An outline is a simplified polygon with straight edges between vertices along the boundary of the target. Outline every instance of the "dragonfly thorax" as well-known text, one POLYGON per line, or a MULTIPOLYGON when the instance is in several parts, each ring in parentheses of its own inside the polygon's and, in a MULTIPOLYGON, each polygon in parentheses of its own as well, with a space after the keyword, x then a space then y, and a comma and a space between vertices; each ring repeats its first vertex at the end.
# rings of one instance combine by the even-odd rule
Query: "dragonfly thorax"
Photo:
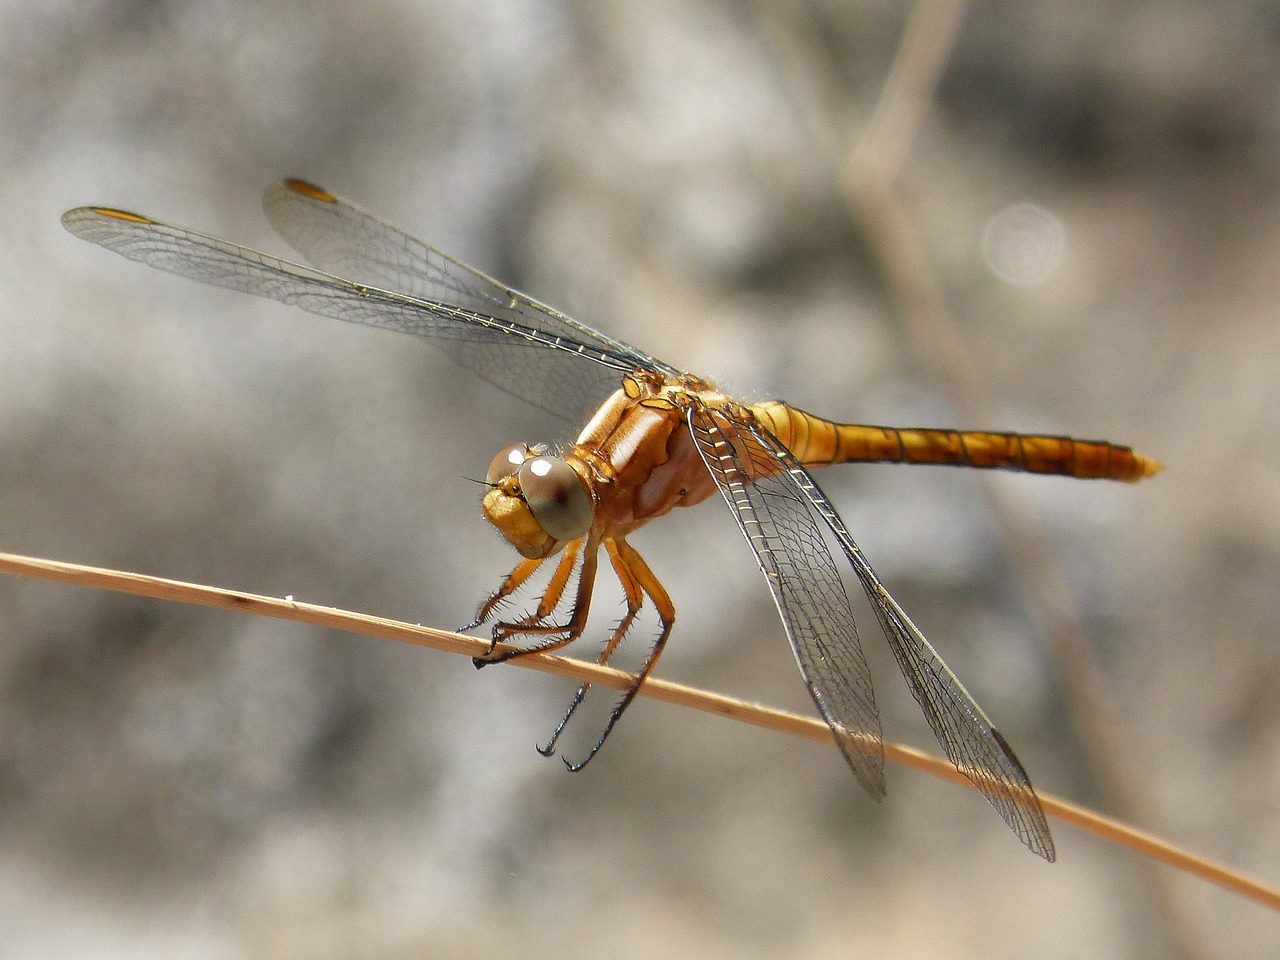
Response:
POLYGON ((585 535, 591 526, 594 510, 593 499, 587 483, 567 461, 522 444, 514 444, 500 450, 491 463, 486 478, 489 489, 483 500, 482 507, 486 517, 524 557, 539 559, 553 554, 568 542, 585 535))

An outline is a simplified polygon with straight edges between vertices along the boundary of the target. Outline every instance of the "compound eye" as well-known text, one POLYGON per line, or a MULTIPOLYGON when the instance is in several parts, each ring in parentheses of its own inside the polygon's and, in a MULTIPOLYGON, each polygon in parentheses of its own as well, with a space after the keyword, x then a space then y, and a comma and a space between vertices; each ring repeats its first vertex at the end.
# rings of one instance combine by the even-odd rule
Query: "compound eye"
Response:
POLYGON ((565 460, 555 457, 537 456, 519 465, 518 476, 521 492, 539 526, 551 537, 564 541, 576 539, 584 535, 590 528, 593 515, 593 504, 589 491, 581 478, 565 460))
POLYGON ((486 476, 487 483, 492 486, 497 484, 502 480, 515 474, 526 460, 530 453, 528 446, 522 443, 515 443, 503 448, 493 459, 488 469, 486 476))

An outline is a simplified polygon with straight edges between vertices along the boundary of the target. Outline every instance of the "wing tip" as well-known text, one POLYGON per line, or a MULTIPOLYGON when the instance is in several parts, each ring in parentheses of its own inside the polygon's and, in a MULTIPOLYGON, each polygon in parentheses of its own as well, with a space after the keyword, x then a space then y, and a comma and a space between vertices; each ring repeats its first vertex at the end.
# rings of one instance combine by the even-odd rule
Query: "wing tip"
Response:
POLYGON ((330 203, 336 202, 336 197, 324 189, 308 181, 296 178, 288 178, 281 182, 285 189, 312 199, 330 203))
POLYGON ((143 224, 155 224, 157 221, 139 214, 119 209, 100 206, 86 206, 75 208, 64 213, 61 219, 65 226, 83 219, 87 216, 128 221, 143 224))
POLYGON ((887 793, 885 773, 884 742, 880 734, 867 731, 855 731, 839 721, 834 721, 826 717, 824 712, 824 717, 848 765, 867 794, 877 802, 882 801, 887 793))

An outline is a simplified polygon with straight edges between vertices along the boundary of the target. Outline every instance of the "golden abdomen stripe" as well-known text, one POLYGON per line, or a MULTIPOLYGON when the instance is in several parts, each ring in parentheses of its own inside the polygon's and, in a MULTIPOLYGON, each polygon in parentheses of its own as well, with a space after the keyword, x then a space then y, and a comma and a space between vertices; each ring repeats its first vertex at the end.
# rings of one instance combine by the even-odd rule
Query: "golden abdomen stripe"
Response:
POLYGON ((853 462, 882 462, 951 465, 1135 482, 1161 470, 1164 465, 1129 448, 1102 441, 1085 441, 1067 437, 979 431, 959 431, 924 428, 903 428, 833 423, 792 407, 778 400, 752 406, 751 411, 805 465, 825 465, 853 462))

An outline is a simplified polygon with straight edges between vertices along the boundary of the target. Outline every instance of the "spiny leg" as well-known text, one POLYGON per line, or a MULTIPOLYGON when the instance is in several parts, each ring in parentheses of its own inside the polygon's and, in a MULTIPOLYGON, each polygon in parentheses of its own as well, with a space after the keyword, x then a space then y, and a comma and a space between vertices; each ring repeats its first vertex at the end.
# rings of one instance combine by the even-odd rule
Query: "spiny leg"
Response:
POLYGON ((539 624, 547 619, 555 610, 559 604, 577 561, 583 541, 577 540, 568 544, 534 612, 517 621, 509 622, 499 622, 495 628, 527 627, 539 624))
MULTIPOLYGON (((616 541, 611 538, 604 542, 613 569, 624 592, 627 606, 626 612, 619 622, 597 659, 598 664, 605 665, 620 645, 642 607, 644 595, 638 580, 621 557, 616 541)), ((574 695, 564 715, 555 728, 547 743, 536 748, 545 756, 550 756, 554 753, 557 742, 570 719, 584 699, 592 684, 587 681, 582 683, 574 695)))
POLYGON ((576 541, 566 552, 553 576, 548 591, 556 594, 549 610, 539 617, 530 617, 515 623, 500 622, 494 625, 492 649, 514 636, 540 636, 544 639, 532 645, 502 652, 476 661, 478 667, 537 652, 550 652, 563 647, 579 637, 583 631, 588 617, 597 567, 599 540, 588 540, 584 545, 576 541), (549 624, 542 622, 555 608, 571 573, 576 553, 581 553, 582 563, 575 597, 568 622, 562 624, 549 624))
POLYGON ((630 628, 632 623, 642 607, 644 594, 640 583, 620 555, 618 542, 611 538, 604 543, 612 566, 624 591, 628 610, 618 623, 613 637, 598 662, 603 663, 607 661, 630 628))
MULTIPOLYGON (((659 633, 631 684, 611 712, 600 735, 585 756, 579 761, 565 761, 568 769, 574 772, 581 770, 600 749, 620 717, 630 704, 658 661, 674 624, 675 610, 667 593, 639 553, 621 538, 615 541, 616 552, 610 551, 610 558, 625 568, 628 575, 618 574, 625 591, 629 580, 651 599, 659 618, 659 633)), ((616 631, 600 660, 602 666, 622 640, 621 630, 616 631)), ((568 713, 555 732, 557 736, 582 698, 576 698, 568 713)), ((629 626, 631 618, 624 618, 624 623, 629 626)), ((554 746, 554 737, 549 747, 554 746)))
MULTIPOLYGON (((522 560, 498 588, 481 606, 475 619, 458 632, 465 632, 483 625, 495 612, 497 607, 514 595, 545 562, 548 557, 522 560)), ((550 615, 559 602, 572 571, 573 566, 582 544, 580 540, 568 544, 539 603, 537 611, 519 622, 521 626, 534 624, 550 615)), ((487 659, 502 638, 496 629, 491 645, 483 658, 476 658, 478 666, 494 661, 487 659)), ((500 622, 496 627, 510 627, 510 624, 500 622)))
POLYGON ((632 702, 659 659, 674 625, 675 610, 669 596, 657 578, 638 552, 622 539, 616 541, 618 559, 627 569, 641 591, 649 596, 659 617, 659 632, 632 683, 611 712, 601 733, 585 757, 578 761, 565 763, 569 770, 575 772, 582 769, 600 749, 622 714, 632 702))
POLYGON ((500 604, 509 598, 541 567, 546 558, 524 560, 516 566, 499 587, 481 606, 474 620, 458 631, 465 632, 476 628, 485 623, 500 604))

